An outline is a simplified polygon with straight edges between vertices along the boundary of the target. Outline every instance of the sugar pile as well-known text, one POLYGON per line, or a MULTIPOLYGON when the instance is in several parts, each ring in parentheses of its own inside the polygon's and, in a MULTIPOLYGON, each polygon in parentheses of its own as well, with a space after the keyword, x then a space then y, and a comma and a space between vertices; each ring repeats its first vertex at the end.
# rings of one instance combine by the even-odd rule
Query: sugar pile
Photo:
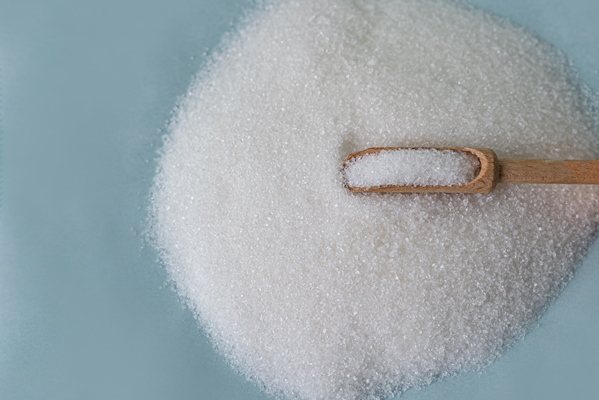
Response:
POLYGON ((490 195, 355 195, 346 190, 340 168, 346 155, 370 147, 485 147, 494 149, 500 158, 590 158, 598 156, 597 118, 565 59, 550 47, 522 29, 470 7, 446 1, 422 0, 293 0, 266 3, 248 17, 240 31, 228 38, 182 99, 165 142, 152 195, 152 232, 174 284, 215 344, 237 370, 259 383, 266 391, 290 398, 321 399, 359 399, 383 397, 428 384, 438 378, 489 364, 526 333, 573 272, 592 240, 599 220, 599 190, 590 186, 499 185, 490 195))
POLYGON ((367 188, 390 185, 407 186, 454 186, 470 182, 475 178, 480 167, 480 163, 477 157, 471 153, 459 151, 430 149, 403 149, 399 150, 387 150, 363 155, 352 159, 345 165, 343 172, 347 185, 353 187, 367 188))

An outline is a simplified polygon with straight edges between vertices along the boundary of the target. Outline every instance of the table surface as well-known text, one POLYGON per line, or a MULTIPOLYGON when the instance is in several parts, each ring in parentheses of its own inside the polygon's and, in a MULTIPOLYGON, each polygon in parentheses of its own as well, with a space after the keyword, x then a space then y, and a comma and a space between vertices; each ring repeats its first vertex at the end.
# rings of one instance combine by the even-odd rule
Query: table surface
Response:
MULTIPOLYGON (((174 291, 165 285, 166 275, 154 250, 143 241, 148 193, 156 165, 156 155, 171 110, 222 35, 232 27, 250 1, 196 0, 145 1, 137 0, 0 0, 0 169, 0 399, 160 399, 263 400, 268 398, 255 386, 233 372, 212 347, 174 291)), ((540 320, 539 326, 498 361, 481 373, 466 373, 405 394, 401 399, 599 399, 599 245, 597 241, 563 294, 540 320)), ((585 82, 599 92, 599 45, 599 2, 592 0, 511 0, 507 1, 477 0, 474 4, 515 20, 563 50, 572 60, 585 82)))

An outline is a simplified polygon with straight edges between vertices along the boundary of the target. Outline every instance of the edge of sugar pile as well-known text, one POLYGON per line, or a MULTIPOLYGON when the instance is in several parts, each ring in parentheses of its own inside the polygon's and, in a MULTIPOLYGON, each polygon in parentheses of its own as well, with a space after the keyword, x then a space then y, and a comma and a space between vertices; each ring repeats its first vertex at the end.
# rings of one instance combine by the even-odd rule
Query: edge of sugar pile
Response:
MULTIPOLYGON (((214 326, 196 301, 187 287, 177 280, 181 263, 170 249, 164 247, 165 241, 163 227, 159 227, 158 215, 162 212, 154 201, 161 195, 159 186, 164 184, 163 167, 162 163, 174 142, 173 132, 177 129, 186 110, 191 110, 197 99, 192 95, 199 87, 208 83, 214 73, 213 69, 221 67, 222 60, 227 57, 230 50, 245 40, 247 35, 265 18, 269 19, 269 7, 275 7, 280 3, 291 3, 283 1, 261 2, 257 9, 246 14, 242 20, 240 29, 228 35, 197 76, 186 95, 180 99, 169 124, 169 134, 164 136, 164 144, 160 152, 155 183, 151 195, 149 239, 158 250, 161 258, 166 266, 172 283, 184 300, 185 304, 193 311, 197 319, 221 353, 228 359, 236 370, 247 376, 269 394, 282 397, 301 398, 300 394, 286 390, 283 383, 272 381, 272 377, 255 375, 256 371, 249 370, 245 354, 236 354, 235 343, 224 341, 217 332, 219 326, 214 326)), ((383 387, 382 395, 398 394, 411 387, 423 387, 444 376, 453 375, 465 370, 479 369, 491 363, 509 347, 524 336, 529 329, 536 323, 538 317, 563 288, 576 267, 574 265, 554 289, 552 294, 528 321, 527 326, 521 326, 516 337, 505 337, 505 342, 484 358, 473 364, 455 365, 443 371, 421 376, 419 380, 404 381, 402 386, 396 379, 394 388, 383 387)), ((593 103, 594 116, 590 117, 597 133, 597 97, 589 93, 580 93, 583 97, 575 101, 593 103)), ((424 198, 439 198, 454 207, 465 197, 453 195, 418 195, 424 198)), ((467 6, 467 8, 495 21, 500 20, 502 24, 514 24, 467 6)), ((355 394, 362 393, 366 396, 378 396, 363 387, 354 387, 355 394)), ((565 73, 578 84, 583 92, 587 90, 579 81, 570 69, 565 73)), ((392 196, 375 194, 374 198, 386 204, 392 196)), ((580 243, 580 247, 584 248, 596 238, 596 227, 592 236, 585 236, 589 243, 580 243)), ((582 259, 583 253, 580 249, 574 259, 577 266, 582 259)), ((477 201, 488 201, 489 197, 479 196, 477 201)), ((460 143, 438 143, 434 145, 457 145, 460 143)), ((531 188, 532 192, 542 191, 547 189, 541 188, 531 188)), ((529 32, 518 26, 521 31, 530 36, 529 32)), ((505 191, 499 190, 497 196, 503 196, 505 191)), ((527 156, 527 149, 522 149, 522 155, 527 156)), ((365 213, 373 212, 365 206, 365 213)), ((422 203, 429 200, 417 201, 414 197, 416 203, 422 203)), ((405 145, 423 144, 409 142, 405 145)), ((555 149, 556 154, 560 154, 560 149, 555 149)), ((560 190, 556 188, 555 193, 560 194, 560 190)), ((416 209, 422 205, 415 205, 416 209)))

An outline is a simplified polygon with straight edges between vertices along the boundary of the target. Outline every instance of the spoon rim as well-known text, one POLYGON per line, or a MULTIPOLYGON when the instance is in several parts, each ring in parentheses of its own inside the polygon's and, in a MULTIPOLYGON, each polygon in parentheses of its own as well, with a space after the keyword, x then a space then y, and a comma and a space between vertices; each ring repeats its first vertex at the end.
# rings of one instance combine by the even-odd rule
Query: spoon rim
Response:
POLYGON ((427 186, 405 185, 385 185, 369 187, 370 188, 352 186, 348 185, 346 180, 344 185, 351 191, 355 193, 390 192, 393 193, 487 193, 493 190, 497 183, 499 175, 498 160, 494 151, 487 148, 415 146, 417 147, 375 147, 355 152, 347 156, 343 162, 343 171, 349 162, 357 158, 370 154, 385 151, 412 150, 443 150, 467 152, 473 154, 478 158, 480 165, 480 169, 478 175, 471 181, 463 184, 448 186, 427 186))

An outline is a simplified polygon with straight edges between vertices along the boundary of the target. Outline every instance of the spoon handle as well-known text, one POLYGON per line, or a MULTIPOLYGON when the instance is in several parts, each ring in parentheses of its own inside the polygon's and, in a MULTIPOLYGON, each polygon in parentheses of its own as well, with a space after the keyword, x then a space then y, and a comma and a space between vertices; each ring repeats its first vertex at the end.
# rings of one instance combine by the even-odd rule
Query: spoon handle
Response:
POLYGON ((499 159, 499 183, 528 183, 551 184, 599 184, 599 160, 549 160, 503 159, 499 159))

